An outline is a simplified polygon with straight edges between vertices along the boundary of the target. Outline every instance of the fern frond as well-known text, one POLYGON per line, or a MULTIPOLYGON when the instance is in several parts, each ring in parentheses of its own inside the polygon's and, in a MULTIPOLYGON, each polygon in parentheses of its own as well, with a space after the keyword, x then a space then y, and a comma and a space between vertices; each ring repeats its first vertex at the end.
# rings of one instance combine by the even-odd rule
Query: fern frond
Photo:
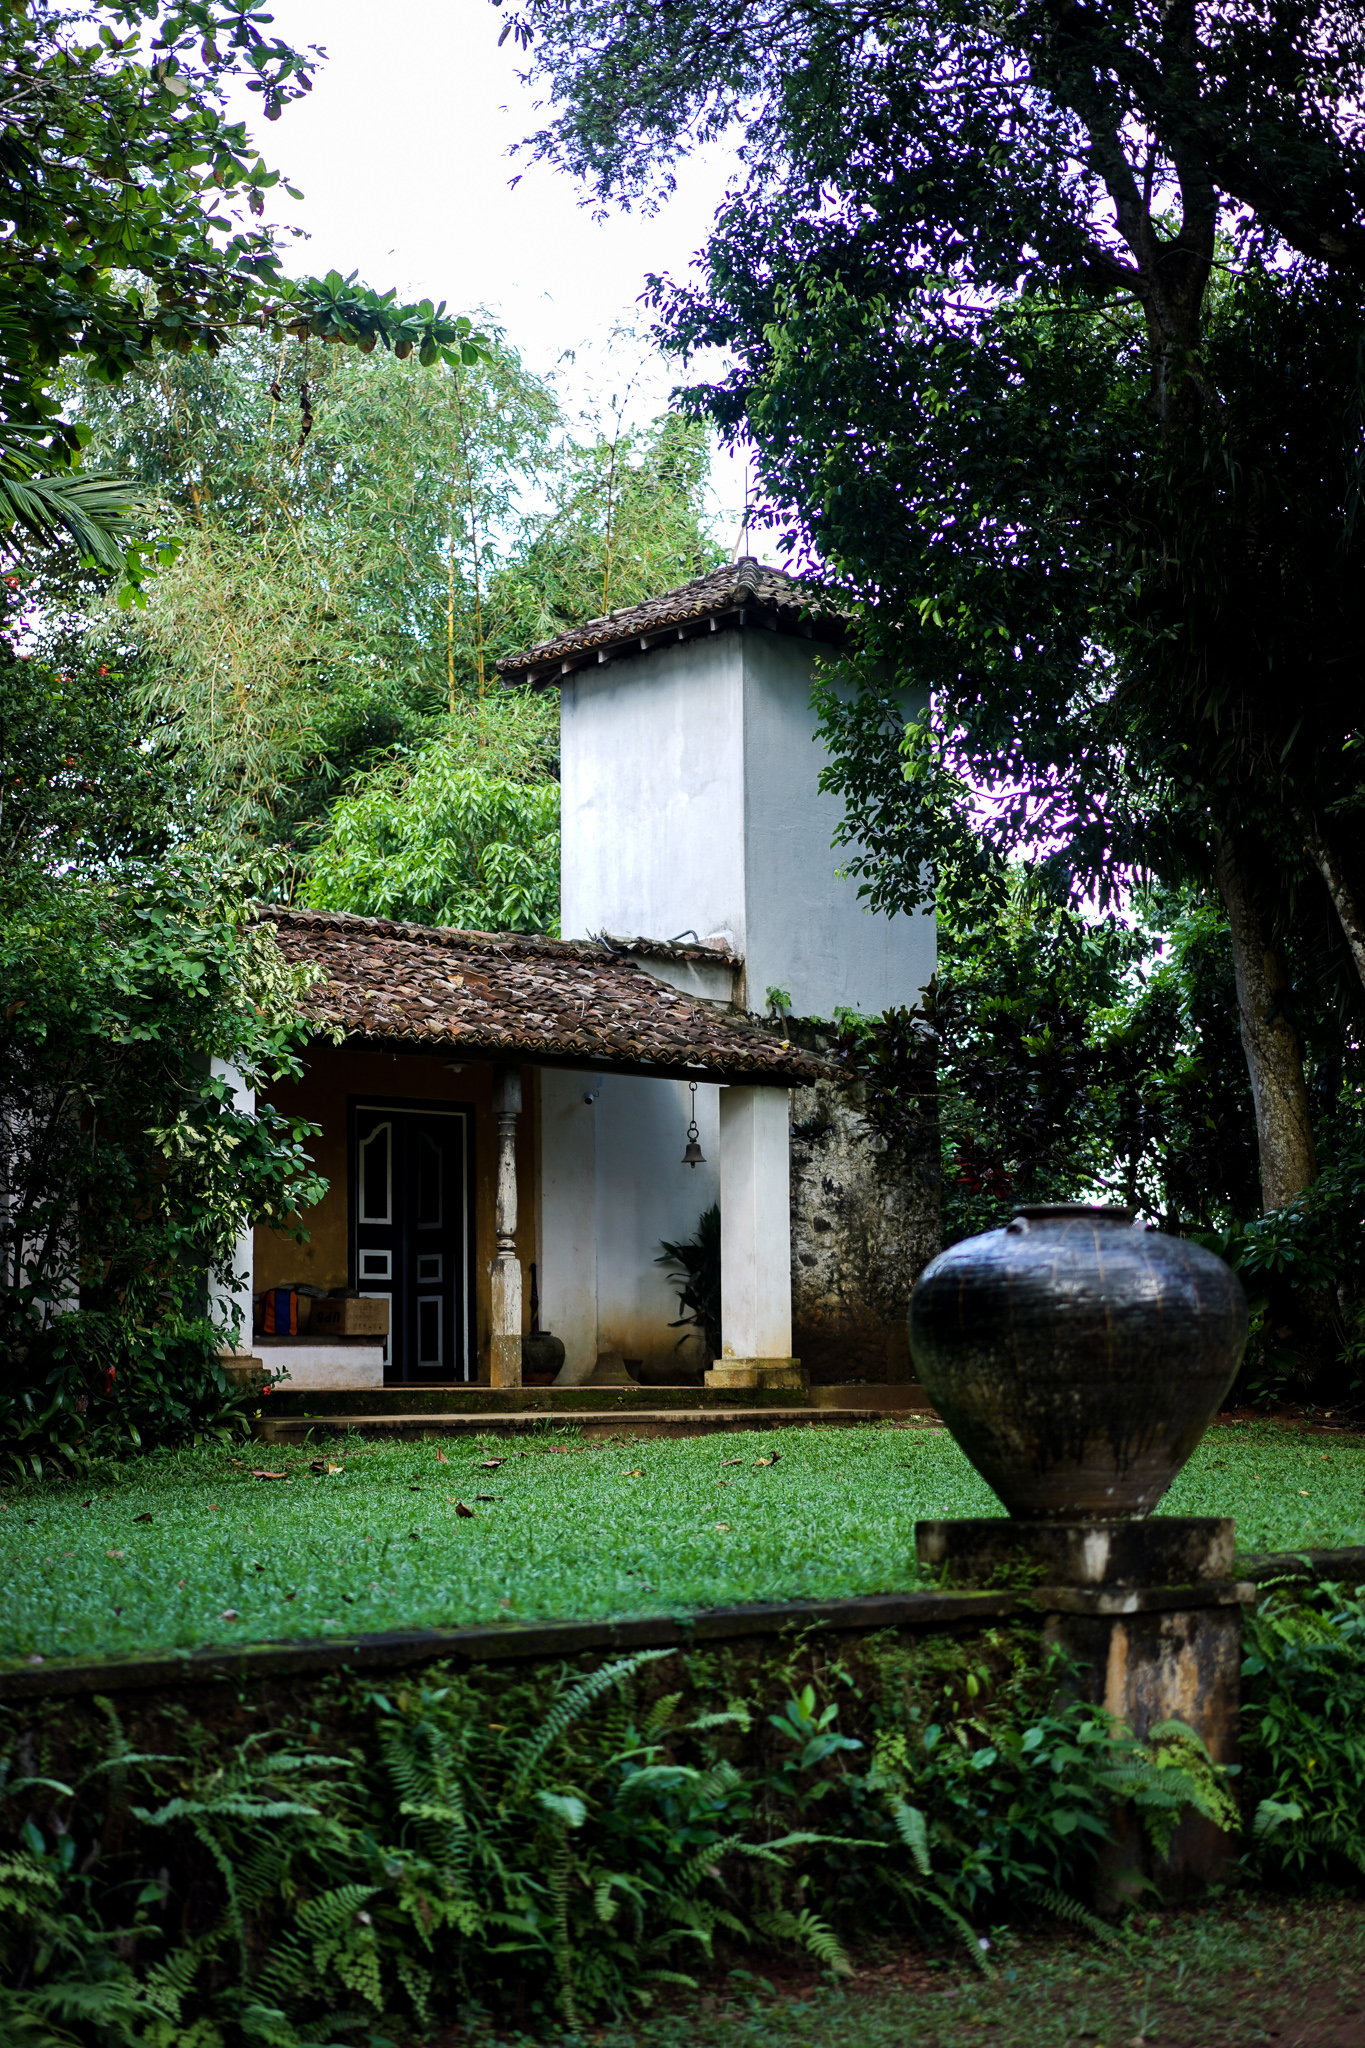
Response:
POLYGON ((580 1719, 603 1694, 626 1682, 647 1664, 675 1654, 671 1649, 642 1652, 600 1668, 562 1694, 552 1707, 539 1729, 522 1744, 514 1760, 507 1796, 513 1803, 524 1797, 535 1769, 554 1744, 580 1719))
POLYGON ((891 1803, 893 1817, 899 1834, 908 1849, 921 1875, 927 1877, 931 1874, 931 1865, 927 1823, 923 1811, 896 1797, 891 1803))
POLYGON ((838 1938, 828 1924, 807 1908, 797 1915, 781 1907, 754 1914, 754 1925, 760 1933, 771 1939, 794 1941, 838 1975, 853 1975, 852 1965, 838 1938))
POLYGON ((313 1936, 336 1933, 346 1928, 377 1894, 378 1887, 356 1884, 339 1887, 301 1903, 297 1909, 296 1916, 299 1926, 306 1935, 313 1936))
POLYGON ((1061 1920, 1083 1929, 1104 1944, 1121 1948, 1127 1947, 1120 1935, 1081 1903, 1059 1889, 1044 1885, 1034 1886, 1025 1896, 1061 1920))
POLYGON ((643 1731, 643 1739, 647 1745, 655 1742, 662 1734, 682 1701, 683 1695, 681 1691, 663 1696, 656 1701, 646 1718, 643 1731))

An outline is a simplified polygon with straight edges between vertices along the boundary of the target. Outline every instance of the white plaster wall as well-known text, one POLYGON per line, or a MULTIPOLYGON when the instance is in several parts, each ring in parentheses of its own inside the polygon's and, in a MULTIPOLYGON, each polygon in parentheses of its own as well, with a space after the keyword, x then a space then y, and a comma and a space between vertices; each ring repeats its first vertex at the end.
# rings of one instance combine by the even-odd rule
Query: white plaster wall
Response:
POLYGON ((596 1105, 583 1100, 601 1085, 595 1074, 542 1068, 539 1072, 538 1132, 541 1152, 536 1227, 541 1328, 558 1336, 566 1346, 565 1366, 585 1377, 597 1358, 597 1248, 596 1225, 597 1127, 596 1105))
MULTIPOLYGON (((705 940, 722 933, 745 962, 733 999, 761 1011, 767 986, 784 987, 800 1015, 828 1016, 841 1004, 869 1013, 916 1001, 935 966, 933 917, 893 918, 866 915, 832 845, 842 804, 817 788, 824 757, 809 704, 817 647, 803 638, 752 627, 709 634, 579 671, 561 684, 562 930, 571 939, 601 932, 668 940, 689 929, 705 940)), ((605 1350, 659 1364, 672 1355, 677 1296, 656 1261, 661 1240, 691 1237, 701 1211, 719 1198, 719 1090, 699 1089, 697 1114, 708 1165, 692 1170, 680 1164, 688 1113, 686 1084, 607 1075, 592 1109, 581 1101, 594 1077, 544 1074, 542 1085, 541 1295, 543 1324, 564 1340, 570 1369, 605 1350)), ((660 963, 643 963, 675 985, 684 985, 660 963)), ((787 1115, 785 1091, 774 1091, 782 1125, 787 1115)))
POLYGON ((632 957, 637 965, 660 981, 692 997, 729 1006, 737 1002, 740 962, 663 959, 641 953, 632 957))
POLYGON ((704 940, 724 932, 744 961, 742 1001, 761 1012, 769 985, 786 988, 799 1015, 828 1017, 840 1004, 869 1013, 916 1001, 935 968, 936 944, 932 914, 889 918, 864 911, 854 882, 837 877, 842 855, 832 843, 843 812, 840 798, 817 787, 825 758, 809 702, 818 645, 799 636, 750 627, 717 632, 583 670, 565 679, 561 689, 562 930, 571 939, 598 932, 666 939, 691 929, 704 940))
POLYGON ((664 1240, 677 1241, 693 1237, 701 1213, 719 1199, 719 1087, 708 1083, 698 1085, 696 1115, 705 1163, 693 1167, 681 1163, 691 1108, 689 1088, 685 1082, 606 1075, 597 1105, 597 1280, 599 1349, 660 1366, 671 1361, 681 1332, 667 1328, 678 1317, 677 1292, 665 1269, 655 1264, 664 1240))
POLYGON ((844 852, 831 844, 843 813, 842 799, 817 786, 827 755, 815 735, 815 715, 809 705, 818 648, 803 638, 748 627, 740 636, 744 648, 745 882, 746 980, 749 1009, 761 1011, 770 985, 788 990, 796 1015, 830 1017, 841 1004, 869 1014, 916 1001, 936 966, 936 935, 932 912, 909 917, 867 913, 858 899, 856 882, 837 876, 844 852))
POLYGON ((723 933, 743 953, 743 751, 741 635, 721 632, 577 672, 561 686, 562 935, 570 939, 599 932, 667 939, 690 927, 704 939, 723 933))
POLYGON ((566 1343, 566 1377, 590 1370, 600 1352, 611 1351, 658 1366, 672 1364, 680 1332, 667 1327, 679 1314, 676 1291, 664 1269, 655 1264, 664 1240, 679 1241, 693 1236, 701 1212, 719 1199, 719 1088, 709 1083, 697 1087, 697 1117, 705 1163, 692 1168, 681 1164, 691 1103, 687 1083, 545 1069, 540 1072, 540 1169, 537 1232, 542 1326, 566 1343))

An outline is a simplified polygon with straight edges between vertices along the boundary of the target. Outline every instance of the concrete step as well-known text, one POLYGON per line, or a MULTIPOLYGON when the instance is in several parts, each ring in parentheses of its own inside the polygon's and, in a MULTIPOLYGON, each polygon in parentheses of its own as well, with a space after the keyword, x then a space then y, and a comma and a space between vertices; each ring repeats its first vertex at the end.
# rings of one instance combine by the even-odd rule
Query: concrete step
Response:
POLYGON ((275 1397, 254 1424, 254 1435, 266 1442, 299 1442, 314 1432, 355 1429, 389 1436, 522 1434, 573 1421, 589 1438, 687 1436, 809 1424, 849 1425, 882 1416, 938 1426, 923 1388, 911 1386, 815 1388, 801 1404, 760 1399, 710 1398, 710 1389, 547 1389, 425 1388, 416 1393, 394 1388, 374 1395, 315 1396, 312 1406, 295 1396, 296 1408, 275 1397), (684 1394, 688 1399, 659 1403, 659 1394, 684 1394))
POLYGON ((459 1414, 494 1415, 533 1411, 553 1415, 587 1415, 601 1413, 779 1409, 838 1408, 893 1412, 930 1407, 929 1395, 916 1382, 899 1385, 852 1384, 815 1387, 807 1390, 715 1388, 697 1385, 536 1387, 495 1389, 476 1383, 396 1385, 360 1390, 290 1390, 287 1383, 264 1398, 265 1413, 276 1417, 459 1414))

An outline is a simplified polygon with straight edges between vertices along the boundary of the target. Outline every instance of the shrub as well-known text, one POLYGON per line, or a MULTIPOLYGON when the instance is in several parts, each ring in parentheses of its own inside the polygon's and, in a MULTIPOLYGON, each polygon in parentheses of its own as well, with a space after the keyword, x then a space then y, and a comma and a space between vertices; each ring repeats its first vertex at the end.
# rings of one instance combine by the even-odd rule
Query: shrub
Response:
POLYGON ((13 1713, 0 1815, 0 1880, 13 1904, 0 1923, 0 1981, 16 2013, 75 2012, 75 1983, 99 1988, 78 2038, 176 2048, 342 2041, 383 2014, 424 2027, 476 2004, 574 2024, 592 2011, 648 2002, 654 1985, 689 1983, 718 1948, 800 1948, 843 1973, 849 1937, 907 1924, 955 1935, 981 1965, 975 1915, 1044 1910, 1088 1923, 1084 1897, 1117 1801, 1131 1800, 1160 1836, 1189 1804, 1226 1818, 1226 1795, 1187 1731, 1165 1759, 1080 1701, 1056 1698, 1062 1671, 1024 1631, 916 1646, 876 1637, 855 1655, 650 1652, 579 1673, 431 1667, 387 1691, 345 1675, 310 1689, 144 1705, 126 1731, 109 1703, 13 1713))

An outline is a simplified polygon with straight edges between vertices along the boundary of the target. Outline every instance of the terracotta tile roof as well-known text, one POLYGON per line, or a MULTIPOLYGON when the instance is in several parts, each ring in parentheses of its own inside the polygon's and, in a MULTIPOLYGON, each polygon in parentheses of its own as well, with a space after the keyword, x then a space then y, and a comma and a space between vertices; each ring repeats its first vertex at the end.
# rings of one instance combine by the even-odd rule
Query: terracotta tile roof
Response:
POLYGON ((842 642, 847 629, 847 618, 819 591, 776 569, 745 558, 657 598, 589 621, 554 638, 499 661, 496 666, 506 683, 548 682, 588 662, 608 659, 611 652, 630 652, 715 629, 723 622, 754 622, 828 641, 842 642))
MULTIPOLYGON (((827 1077, 832 1070, 820 1058, 778 1040, 770 1029, 680 993, 598 943, 558 941, 529 935, 467 932, 331 912, 262 907, 257 915, 273 924, 281 951, 290 964, 314 963, 326 976, 304 998, 304 1009, 322 1026, 339 1025, 349 1038, 419 1048, 456 1048, 472 1057, 511 1059, 632 1072, 793 1085, 827 1077)), ((676 955, 717 958, 714 949, 675 947, 676 955)))

